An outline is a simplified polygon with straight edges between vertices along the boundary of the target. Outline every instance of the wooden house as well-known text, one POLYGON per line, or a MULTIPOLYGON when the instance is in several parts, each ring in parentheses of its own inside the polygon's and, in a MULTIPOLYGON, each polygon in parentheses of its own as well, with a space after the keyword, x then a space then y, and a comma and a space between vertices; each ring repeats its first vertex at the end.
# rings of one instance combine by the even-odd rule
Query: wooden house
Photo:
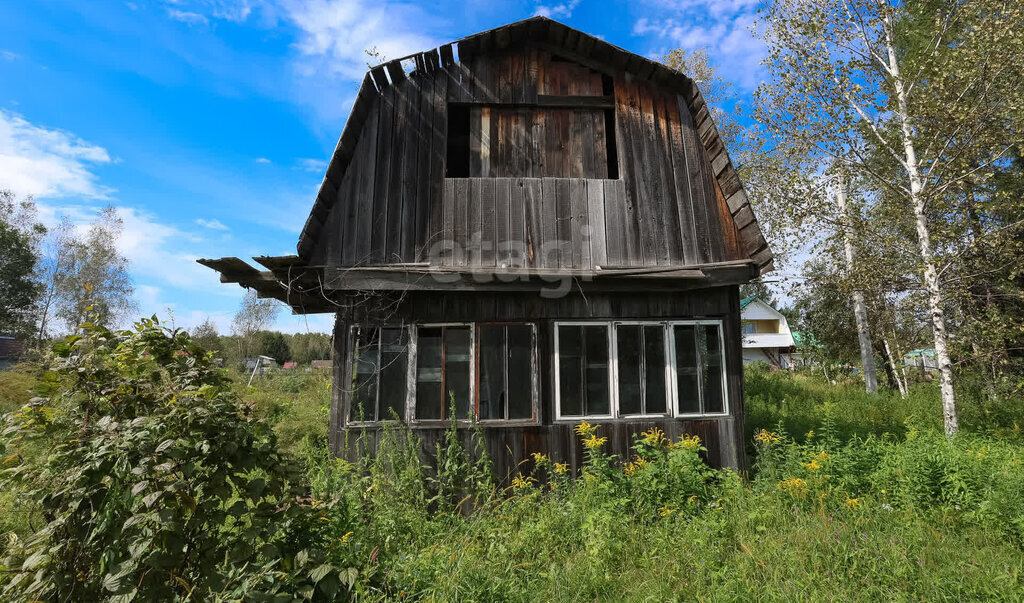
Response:
POLYGON ((534 17, 374 67, 366 74, 293 256, 254 258, 265 271, 236 258, 199 261, 231 281, 288 304, 297 313, 334 312, 334 384, 330 431, 334 452, 345 455, 346 429, 377 435, 383 422, 397 418, 418 432, 428 457, 451 419, 468 429, 472 417, 480 423, 499 474, 504 475, 535 451, 578 466, 583 456, 572 426, 583 420, 601 424, 608 450, 627 456, 633 434, 657 425, 671 437, 695 433, 706 444, 711 465, 743 467, 742 354, 738 286, 772 269, 772 257, 701 93, 687 75, 546 18, 534 17))

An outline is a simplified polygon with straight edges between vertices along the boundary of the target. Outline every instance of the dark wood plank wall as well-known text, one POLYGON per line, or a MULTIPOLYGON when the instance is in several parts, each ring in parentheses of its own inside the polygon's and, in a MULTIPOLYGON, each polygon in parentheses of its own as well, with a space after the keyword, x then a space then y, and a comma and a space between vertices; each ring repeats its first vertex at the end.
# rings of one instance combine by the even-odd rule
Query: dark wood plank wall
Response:
POLYGON ((309 264, 344 266, 426 261, 442 265, 513 266, 587 268, 598 266, 689 265, 746 258, 744 227, 754 222, 747 206, 733 218, 722 198, 729 198, 738 182, 719 187, 709 155, 700 137, 706 118, 697 125, 684 98, 625 72, 614 77, 614 133, 605 131, 604 109, 544 107, 544 99, 569 96, 603 98, 602 74, 576 63, 553 59, 545 50, 529 49, 477 57, 430 72, 415 72, 382 89, 368 116, 309 264), (444 178, 449 106, 452 102, 471 105, 471 173, 502 178, 444 178), (553 175, 608 175, 605 138, 614 134, 619 178, 557 178, 553 175))
MULTIPOLYGON (((582 296, 571 290, 561 298, 547 299, 528 294, 459 293, 455 294, 410 293, 384 313, 375 305, 359 305, 337 317, 336 341, 349 324, 388 324, 440 322, 527 321, 537 322, 541 412, 539 425, 484 426, 488 448, 500 476, 517 471, 518 464, 533 452, 542 452, 578 468, 583 458, 578 439, 571 431, 573 423, 556 423, 554 419, 553 322, 558 319, 631 319, 717 318, 723 321, 730 416, 701 420, 663 419, 602 421, 602 434, 609 437, 608 449, 626 459, 633 435, 656 425, 674 438, 684 434, 698 434, 708 449, 707 460, 715 466, 744 467, 743 425, 742 360, 738 288, 733 286, 713 288, 696 292, 661 294, 611 294, 582 296)), ((376 445, 380 430, 375 426, 346 428, 341 418, 348 416, 347 385, 337 377, 350 374, 346 349, 335 355, 335 396, 330 433, 333 450, 338 454, 346 454, 346 439, 350 445, 364 431, 371 445, 376 445)), ((423 455, 429 459, 434 451, 434 444, 444 438, 444 425, 415 426, 416 434, 423 440, 423 455)), ((470 438, 468 426, 461 435, 466 439, 470 438)))

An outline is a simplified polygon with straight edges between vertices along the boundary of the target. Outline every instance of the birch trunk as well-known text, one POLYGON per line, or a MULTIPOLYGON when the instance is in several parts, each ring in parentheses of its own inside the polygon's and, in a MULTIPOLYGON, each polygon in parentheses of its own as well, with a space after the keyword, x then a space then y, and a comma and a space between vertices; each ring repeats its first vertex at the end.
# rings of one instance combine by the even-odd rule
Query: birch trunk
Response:
POLYGON ((893 353, 893 349, 890 345, 888 338, 883 337, 883 343, 893 374, 895 382, 896 381, 901 397, 905 399, 907 396, 907 387, 905 382, 901 379, 900 368, 897 364, 897 360, 893 353))
POLYGON ((958 420, 951 362, 949 354, 946 327, 943 309, 943 300, 930 238, 930 229, 927 218, 923 183, 914 142, 908 105, 907 88, 901 76, 900 68, 894 43, 891 16, 884 16, 883 21, 889 70, 892 78, 897 104, 897 116, 900 122, 906 167, 910 183, 910 198, 914 212, 920 252, 923 266, 923 277, 928 296, 929 310, 940 377, 940 387, 945 430, 948 436, 956 435, 958 429, 958 420))
MULTIPOLYGON (((866 390, 870 394, 875 394, 877 390, 877 372, 873 354, 871 338, 866 306, 863 293, 858 288, 852 295, 856 327, 858 335, 859 345, 866 390)), ((847 186, 844 174, 840 171, 837 176, 837 186, 836 197, 840 212, 843 217, 844 226, 843 231, 845 256, 848 272, 853 272, 856 261, 856 253, 852 233, 854 224, 849 207, 847 192, 847 186)))

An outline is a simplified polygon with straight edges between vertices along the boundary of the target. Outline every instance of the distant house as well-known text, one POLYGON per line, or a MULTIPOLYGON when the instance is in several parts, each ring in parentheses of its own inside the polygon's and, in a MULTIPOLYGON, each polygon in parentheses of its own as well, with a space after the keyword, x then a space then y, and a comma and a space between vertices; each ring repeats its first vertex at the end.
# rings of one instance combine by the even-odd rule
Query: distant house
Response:
POLYGON ((311 360, 311 369, 318 370, 324 372, 331 372, 333 368, 333 360, 311 360))
POLYGON ((284 363, 282 368, 287 370, 291 369, 295 369, 298 365, 298 363, 294 361, 290 361, 284 363))
POLYGON ((791 369, 794 362, 792 355, 795 350, 795 342, 786 317, 768 304, 755 297, 748 297, 740 300, 743 361, 745 365, 760 362, 765 362, 776 368, 791 369))
POLYGON ((17 363, 24 351, 24 347, 23 342, 11 336, 0 335, 0 370, 7 370, 17 363))
POLYGON ((921 349, 916 349, 905 354, 903 358, 904 365, 910 367, 918 368, 922 370, 938 370, 938 366, 936 352, 935 348, 925 348, 921 349))
POLYGON ((793 366, 802 366, 810 364, 814 360, 814 356, 822 346, 811 333, 798 331, 791 332, 795 345, 794 351, 789 355, 793 366))
POLYGON ((275 359, 267 356, 258 356, 245 359, 245 371, 248 373, 254 373, 261 376, 267 368, 276 368, 278 365, 275 359))

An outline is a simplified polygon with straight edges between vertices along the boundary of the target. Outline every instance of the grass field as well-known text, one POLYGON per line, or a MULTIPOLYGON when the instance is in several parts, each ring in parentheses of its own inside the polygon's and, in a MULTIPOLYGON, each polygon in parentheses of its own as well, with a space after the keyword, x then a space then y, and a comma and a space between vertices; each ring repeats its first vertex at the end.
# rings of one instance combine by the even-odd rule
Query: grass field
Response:
MULTIPOLYGON (((817 378, 753 368, 746 375, 747 431, 753 465, 747 477, 710 469, 700 460, 701 443, 692 437, 669 443, 657 431, 637 435, 634 457, 615 460, 602 452, 601 428, 579 426, 590 458, 581 475, 569 476, 562 466, 538 455, 504 491, 495 486, 484 461, 452 442, 442 452, 443 468, 428 472, 408 450, 417 446, 411 433, 393 430, 380 454, 353 464, 329 458, 324 447, 330 395, 328 379, 314 373, 279 373, 246 389, 238 379, 234 386, 253 415, 272 424, 281 447, 304 460, 309 488, 322 519, 311 545, 323 546, 335 567, 351 568, 350 594, 361 599, 520 601, 583 600, 1021 600, 1024 596, 1024 436, 1013 418, 1022 416, 1019 399, 982 406, 967 394, 960 397, 965 430, 952 441, 941 433, 937 390, 929 384, 917 385, 905 401, 892 393, 869 397, 853 385, 831 385, 817 378)), ((0 494, 0 531, 29 531, 32 510, 19 505, 16 491, 0 494)), ((7 411, 23 403, 34 380, 29 373, 0 373, 0 402, 7 411)))

